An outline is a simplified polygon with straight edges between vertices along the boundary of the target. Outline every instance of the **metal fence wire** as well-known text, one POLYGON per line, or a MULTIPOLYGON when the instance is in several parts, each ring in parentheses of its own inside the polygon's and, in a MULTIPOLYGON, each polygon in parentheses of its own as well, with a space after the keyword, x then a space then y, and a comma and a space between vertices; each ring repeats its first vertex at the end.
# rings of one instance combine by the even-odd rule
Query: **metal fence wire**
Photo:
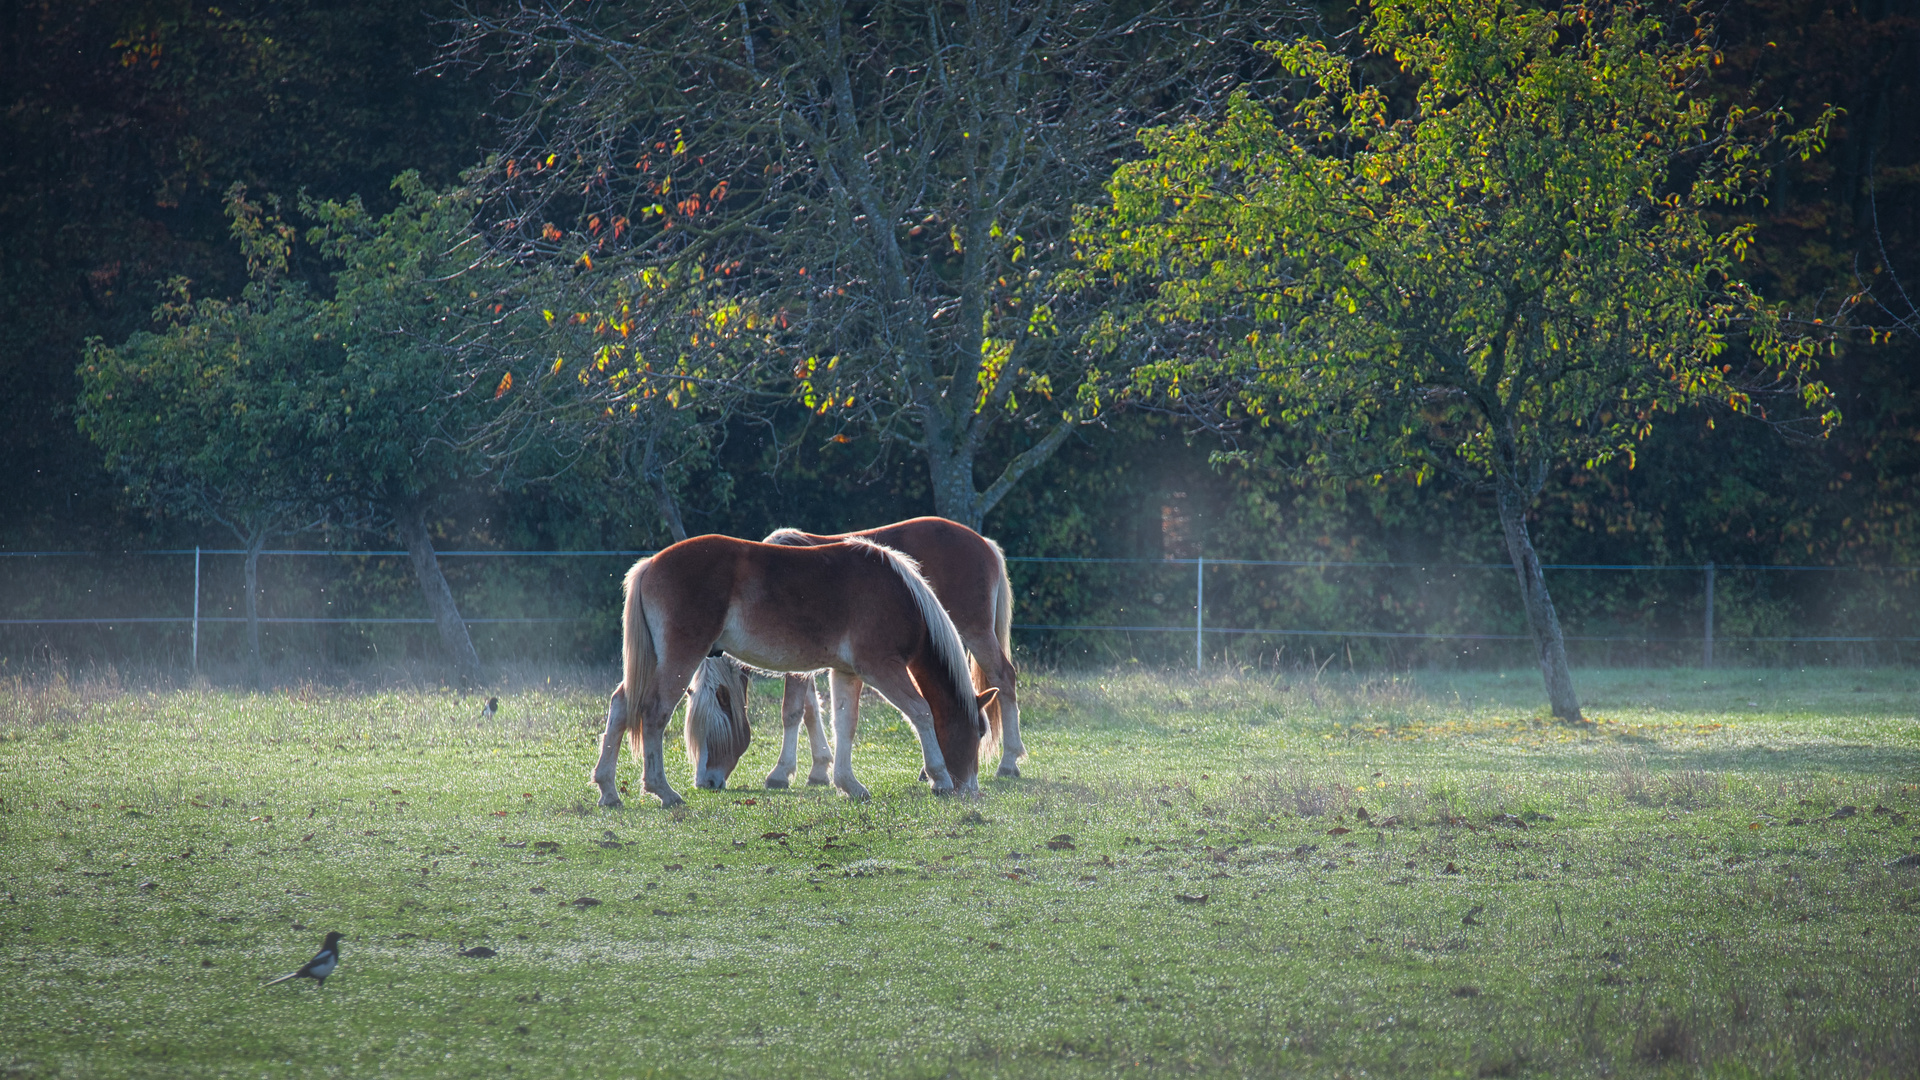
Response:
MULTIPOLYGON (((1337 655, 1348 665, 1510 665, 1530 662, 1533 650, 1511 567, 1500 563, 1357 562, 1247 559, 1012 556, 1016 652, 1064 663, 1148 662, 1171 666, 1290 662, 1320 664, 1337 655)), ((1592 665, 1906 664, 1920 643, 1920 568, 1709 564, 1564 564, 1545 567, 1573 662, 1592 665)), ((0 553, 0 671, 51 659, 191 668, 238 663, 245 645, 242 550, 195 548, 113 553, 50 551, 0 553)), ((258 604, 268 662, 349 667, 385 659, 428 660, 439 647, 404 551, 293 549, 261 553, 258 604)), ((597 663, 617 656, 620 582, 630 562, 651 552, 453 550, 438 555, 482 657, 597 663)))

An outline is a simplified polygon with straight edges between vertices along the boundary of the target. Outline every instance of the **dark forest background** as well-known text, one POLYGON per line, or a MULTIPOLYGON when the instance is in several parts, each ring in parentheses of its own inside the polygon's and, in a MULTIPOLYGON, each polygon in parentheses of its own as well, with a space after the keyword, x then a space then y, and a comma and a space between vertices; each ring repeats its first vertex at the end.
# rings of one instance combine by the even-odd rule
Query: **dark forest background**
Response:
MULTIPOLYGON (((408 168, 443 187, 486 156, 509 98, 487 79, 433 69, 449 5, 285 0, 220 4, 110 0, 21 0, 0 11, 0 551, 126 551, 234 544, 224 533, 136 509, 74 422, 75 369, 87 338, 116 342, 149 325, 165 280, 185 275, 201 295, 236 295, 247 279, 221 200, 236 180, 258 195, 364 198, 375 212, 391 207, 390 180, 408 168)), ((1845 109, 1820 156, 1780 162, 1751 263, 1756 284, 1806 317, 1830 319, 1864 289, 1822 371, 1845 418, 1831 439, 1793 443, 1761 425, 1679 415, 1658 424, 1636 461, 1574 472, 1549 485, 1533 526, 1542 556, 1561 564, 1721 565, 1717 615, 1723 636, 1915 635, 1912 577, 1870 568, 1920 564, 1920 340, 1911 297, 1920 290, 1920 18, 1900 2, 1730 1, 1713 5, 1724 50, 1721 91, 1810 118, 1827 102, 1845 109), (1831 571, 1740 571, 1783 563, 1831 571)), ((985 527, 1013 556, 1169 557, 1503 564, 1497 524, 1477 493, 1440 484, 1331 484, 1299 476, 1286 432, 1242 436, 1237 465, 1210 465, 1222 442, 1169 416, 1136 409, 1084 430, 989 514, 985 527)), ((687 530, 755 536, 788 524, 820 532, 862 527, 932 511, 923 464, 866 443, 821 440, 779 458, 763 425, 731 430, 705 481, 687 486, 687 530)), ((1208 620, 1218 625, 1525 633, 1509 570, 1218 570, 1208 581, 1208 620)), ((468 618, 595 614, 589 622, 475 627, 490 660, 532 655, 595 661, 611 657, 620 558, 448 562, 468 618)), ((477 489, 434 525, 442 549, 651 549, 670 539, 644 492, 609 490, 596 499, 535 484, 508 491, 477 489)), ((184 614, 190 559, 102 556, 0 559, 0 619, 184 614)), ((1178 624, 1192 619, 1192 568, 1017 563, 1021 623, 1178 624)), ((1699 574, 1560 571, 1554 589, 1573 635, 1683 637, 1697 633, 1703 601, 1699 574)), ((281 560, 263 572, 266 613, 418 616, 419 598, 396 560, 281 560)), ((5 626, 0 640, 9 664, 88 659, 178 664, 187 645, 180 628, 5 626)), ((1522 662, 1520 643, 1246 637, 1215 646, 1239 660, 1319 660, 1342 648, 1344 663, 1522 662)), ((282 664, 430 655, 431 628, 277 628, 272 645, 282 664)), ((1017 639, 1030 654, 1103 662, 1191 657, 1191 637, 1027 631, 1017 639)), ((1912 643, 1802 647, 1755 642, 1722 650, 1724 660, 1884 662, 1913 656, 1912 643)), ((1584 662, 1693 662, 1697 646, 1574 643, 1584 662)), ((234 563, 210 561, 205 602, 211 614, 232 603, 234 563)), ((238 631, 220 628, 204 648, 231 651, 238 631)), ((301 545, 369 543, 339 535, 301 545)))

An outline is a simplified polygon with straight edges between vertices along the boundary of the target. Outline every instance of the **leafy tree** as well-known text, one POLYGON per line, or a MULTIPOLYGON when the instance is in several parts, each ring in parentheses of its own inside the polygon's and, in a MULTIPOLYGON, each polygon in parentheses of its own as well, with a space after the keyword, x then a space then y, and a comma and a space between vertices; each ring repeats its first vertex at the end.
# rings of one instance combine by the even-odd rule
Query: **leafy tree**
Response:
MULTIPOLYGON (((739 403, 799 401, 844 443, 856 428, 924 460, 937 512, 976 527, 1013 485, 1109 403, 1114 381, 1076 348, 1082 312, 1054 287, 1074 201, 1090 197, 1139 124, 1209 99, 1209 73, 1244 56, 1192 48, 1207 33, 1230 43, 1238 24, 1197 4, 1189 15, 1096 3, 745 3, 703 0, 667 7, 520 5, 498 20, 470 8, 452 57, 517 71, 522 112, 488 184, 509 232, 532 250, 581 266, 576 284, 591 296, 624 259, 648 268, 659 284, 701 293, 663 305, 696 316, 736 310, 758 355, 755 384, 739 403)), ((725 350, 724 336, 683 334, 662 363, 699 338, 725 350)), ((617 305, 588 298, 580 307, 606 313, 617 305)))
POLYGON ((303 210, 318 222, 306 238, 336 264, 333 298, 315 306, 311 327, 316 339, 330 346, 328 361, 305 372, 306 441, 339 497, 369 508, 374 523, 397 532, 407 548, 417 579, 460 683, 474 686, 482 677, 479 659, 435 555, 431 527, 436 511, 488 471, 476 454, 474 432, 485 423, 488 406, 510 389, 510 381, 488 388, 458 377, 460 349, 490 321, 483 297, 494 296, 507 269, 495 262, 470 226, 474 206, 464 189, 437 193, 410 171, 393 181, 401 203, 384 217, 371 214, 357 197, 345 202, 303 200, 303 210))
MULTIPOLYGON (((470 448, 491 398, 455 380, 454 353, 484 313, 474 309, 497 273, 468 226, 472 205, 460 193, 438 194, 409 172, 394 182, 402 201, 391 213, 376 218, 358 201, 304 203, 317 222, 307 240, 338 265, 332 298, 323 298, 285 277, 296 231, 236 186, 228 195, 235 234, 253 277, 240 302, 183 301, 161 311, 170 325, 164 333, 137 333, 118 349, 94 342, 83 368, 83 428, 104 447, 139 499, 153 505, 228 523, 247 541, 250 618, 254 561, 265 539, 332 513, 341 523, 399 533, 458 679, 469 686, 482 678, 479 660, 436 558, 430 529, 439 507, 485 470, 470 448)), ((258 677, 257 630, 251 672, 258 677)))
POLYGON ((1690 36, 1632 6, 1548 8, 1502 1, 1385 0, 1372 7, 1360 31, 1368 53, 1386 59, 1413 88, 1407 100, 1360 79, 1361 63, 1311 40, 1270 46, 1283 65, 1306 83, 1298 100, 1270 105, 1239 93, 1223 122, 1159 129, 1143 135, 1149 157, 1115 172, 1109 205, 1083 218, 1087 283, 1153 282, 1154 299, 1110 318, 1094 335, 1110 347, 1149 329, 1177 338, 1184 356, 1142 369, 1141 382, 1220 421, 1297 426, 1314 434, 1310 465, 1367 476, 1446 474, 1492 490, 1554 715, 1580 720, 1561 632, 1526 519, 1554 469, 1631 458, 1660 414, 1702 404, 1819 430, 1836 420, 1823 386, 1807 376, 1819 344, 1797 335, 1737 274, 1753 228, 1720 226, 1717 212, 1761 195, 1770 149, 1815 150, 1826 120, 1789 136, 1784 113, 1718 105, 1700 91, 1715 58, 1704 26, 1690 36))
POLYGON ((193 300, 183 279, 174 281, 175 297, 154 313, 164 332, 137 332, 117 348, 92 338, 80 369, 79 429, 104 450, 107 466, 123 479, 134 502, 160 514, 216 522, 243 543, 248 684, 260 687, 262 667, 257 601, 257 563, 266 541, 314 529, 326 520, 330 490, 302 444, 294 413, 297 386, 323 350, 310 329, 311 302, 301 286, 285 282, 287 228, 267 229, 236 200, 234 232, 248 252, 252 279, 239 301, 193 300))

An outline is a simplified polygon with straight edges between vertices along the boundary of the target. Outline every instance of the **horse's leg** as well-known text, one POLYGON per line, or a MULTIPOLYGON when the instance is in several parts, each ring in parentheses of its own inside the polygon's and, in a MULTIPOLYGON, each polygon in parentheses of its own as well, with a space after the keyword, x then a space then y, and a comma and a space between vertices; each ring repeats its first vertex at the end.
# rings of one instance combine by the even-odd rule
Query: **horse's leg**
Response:
POLYGON ((1014 667, 1010 659, 1001 654, 996 642, 995 650, 998 672, 988 671, 987 685, 997 687, 1000 695, 987 708, 999 721, 1001 756, 996 775, 1004 777, 1020 777, 1018 762, 1027 755, 1020 734, 1019 713, 1014 686, 1016 679, 1014 667))
POLYGON ((874 688, 903 714, 915 731, 923 750, 923 777, 929 780, 936 794, 951 794, 955 787, 938 743, 932 712, 905 667, 866 671, 867 680, 874 688))
POLYGON ((830 696, 835 728, 835 752, 833 762, 833 785, 844 794, 856 800, 867 800, 869 791, 855 779, 851 767, 851 749, 858 722, 858 706, 863 683, 859 677, 834 670, 829 673, 830 696))
POLYGON ((808 785, 824 785, 830 782, 830 774, 834 758, 833 748, 821 719, 814 675, 810 673, 802 677, 801 689, 804 720, 809 736, 812 764, 808 780, 808 785))
POLYGON ((624 731, 625 706, 624 685, 613 691, 608 710, 606 728, 601 740, 599 757, 591 778, 600 790, 599 805, 611 807, 624 805, 617 791, 616 768, 621 733, 624 731))
POLYGON ((677 664, 663 663, 657 673, 650 698, 641 703, 641 716, 638 728, 629 727, 626 732, 631 751, 643 761, 643 790, 659 798, 663 807, 671 808, 685 802, 668 783, 664 767, 664 730, 704 653, 704 648, 701 654, 677 664))
MULTIPOLYGON (((797 751, 798 731, 804 712, 800 689, 797 685, 801 677, 789 674, 783 680, 783 697, 781 713, 783 724, 783 747, 776 765, 766 778, 765 786, 769 788, 788 788, 797 767, 797 751)), ((808 679, 807 693, 811 693, 810 679, 808 679)), ((814 722, 817 727, 817 716, 814 722)))

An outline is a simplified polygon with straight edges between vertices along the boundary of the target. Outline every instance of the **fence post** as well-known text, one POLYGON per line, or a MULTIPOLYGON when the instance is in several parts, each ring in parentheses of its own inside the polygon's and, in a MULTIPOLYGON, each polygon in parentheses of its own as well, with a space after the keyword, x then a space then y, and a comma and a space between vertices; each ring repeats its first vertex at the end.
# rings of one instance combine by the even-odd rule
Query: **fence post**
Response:
POLYGON ((195 554, 193 604, 192 641, 191 646, 193 674, 198 677, 198 645, 200 630, 200 602, 201 548, 196 544, 195 554))
POLYGON ((1201 673, 1204 663, 1203 657, 1204 601, 1204 555, 1196 557, 1196 613, 1195 644, 1196 674, 1201 673))
POLYGON ((1710 559, 1704 564, 1705 576, 1705 595, 1703 653, 1703 668, 1710 669, 1714 667, 1714 610, 1715 588, 1715 563, 1710 559))

